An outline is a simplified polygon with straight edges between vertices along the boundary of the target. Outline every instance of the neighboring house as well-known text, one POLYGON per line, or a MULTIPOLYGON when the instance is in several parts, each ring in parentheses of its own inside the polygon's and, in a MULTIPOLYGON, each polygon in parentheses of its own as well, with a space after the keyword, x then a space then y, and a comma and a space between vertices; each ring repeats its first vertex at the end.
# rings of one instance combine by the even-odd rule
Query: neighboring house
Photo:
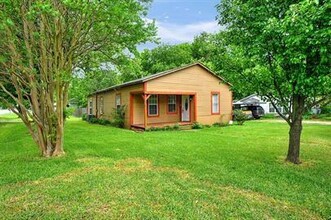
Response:
POLYGON ((162 72, 101 90, 89 95, 88 100, 88 114, 93 115, 98 118, 111 119, 113 111, 121 106, 126 105, 125 120, 125 127, 130 128, 132 127, 145 129, 151 127, 179 124, 189 124, 194 122, 198 122, 203 124, 224 123, 228 123, 232 118, 232 93, 230 89, 230 85, 203 65, 199 63, 195 63, 190 65, 162 72))
MULTIPOLYGON (((255 94, 251 94, 253 95, 248 96, 233 103, 235 109, 236 108, 243 106, 248 106, 255 105, 260 106, 264 109, 264 113, 266 114, 271 113, 277 114, 277 112, 276 110, 270 102, 264 101, 265 100, 261 97, 255 94)), ((284 112, 284 111, 282 107, 277 107, 283 114, 284 112)))

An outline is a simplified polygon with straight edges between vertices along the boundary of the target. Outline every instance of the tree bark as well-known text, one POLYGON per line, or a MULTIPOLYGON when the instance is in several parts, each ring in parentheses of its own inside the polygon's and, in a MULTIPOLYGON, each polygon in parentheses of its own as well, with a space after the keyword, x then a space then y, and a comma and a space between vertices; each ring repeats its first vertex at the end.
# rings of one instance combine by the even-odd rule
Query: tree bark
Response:
POLYGON ((300 143, 302 128, 302 124, 301 120, 295 123, 291 124, 289 134, 289 145, 288 152, 286 160, 295 164, 299 164, 300 162, 299 156, 300 154, 300 143))
POLYGON ((43 126, 38 126, 37 130, 33 132, 35 132, 34 139, 35 143, 39 146, 42 156, 46 157, 59 156, 63 155, 65 153, 63 149, 63 130, 64 126, 63 119, 57 119, 57 122, 53 124, 49 125, 45 123, 43 126))
POLYGON ((289 143, 288 152, 287 156, 286 161, 296 164, 300 164, 300 144, 302 129, 302 118, 304 111, 305 98, 301 96, 295 95, 294 95, 292 99, 293 103, 293 112, 291 116, 289 135, 289 143))

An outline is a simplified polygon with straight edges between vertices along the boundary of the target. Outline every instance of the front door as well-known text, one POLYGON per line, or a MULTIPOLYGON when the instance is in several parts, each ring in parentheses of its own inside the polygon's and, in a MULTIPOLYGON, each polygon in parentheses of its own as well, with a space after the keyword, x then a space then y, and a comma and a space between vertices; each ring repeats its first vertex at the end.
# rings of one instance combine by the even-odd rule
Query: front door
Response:
POLYGON ((182 103, 181 107, 182 113, 182 117, 181 117, 183 122, 187 122, 190 121, 190 103, 189 96, 187 95, 183 95, 182 98, 182 103))

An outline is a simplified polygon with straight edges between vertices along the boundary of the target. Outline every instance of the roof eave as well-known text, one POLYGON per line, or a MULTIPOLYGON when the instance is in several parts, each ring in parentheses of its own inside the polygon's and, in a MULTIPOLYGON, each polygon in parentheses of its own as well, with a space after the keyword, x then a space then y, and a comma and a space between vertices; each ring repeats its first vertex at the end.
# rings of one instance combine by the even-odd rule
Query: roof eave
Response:
POLYGON ((106 92, 113 90, 115 90, 125 87, 139 84, 145 82, 142 80, 138 80, 140 81, 136 80, 138 81, 128 83, 124 83, 119 85, 117 85, 104 89, 96 91, 88 95, 89 96, 90 96, 106 92))

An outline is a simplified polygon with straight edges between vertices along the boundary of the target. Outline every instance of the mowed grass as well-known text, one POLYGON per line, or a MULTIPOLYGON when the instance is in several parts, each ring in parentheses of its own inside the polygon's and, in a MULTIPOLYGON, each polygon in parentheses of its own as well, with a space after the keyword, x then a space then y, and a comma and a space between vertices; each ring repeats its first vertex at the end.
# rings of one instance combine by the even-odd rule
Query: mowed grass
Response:
POLYGON ((18 118, 18 116, 13 113, 7 113, 5 114, 0 114, 0 123, 7 122, 18 122, 22 121, 18 118))
POLYGON ((257 219, 329 219, 331 215, 331 125, 304 125, 301 156, 303 164, 296 166, 284 162, 287 149, 288 128, 286 124, 250 121, 243 126, 233 126, 218 128, 207 128, 200 130, 151 132, 137 133, 127 130, 89 124, 74 118, 66 123, 65 144, 66 156, 52 159, 41 158, 26 129, 21 123, 0 123, 0 213, 1 219, 220 219, 234 218, 257 219))

